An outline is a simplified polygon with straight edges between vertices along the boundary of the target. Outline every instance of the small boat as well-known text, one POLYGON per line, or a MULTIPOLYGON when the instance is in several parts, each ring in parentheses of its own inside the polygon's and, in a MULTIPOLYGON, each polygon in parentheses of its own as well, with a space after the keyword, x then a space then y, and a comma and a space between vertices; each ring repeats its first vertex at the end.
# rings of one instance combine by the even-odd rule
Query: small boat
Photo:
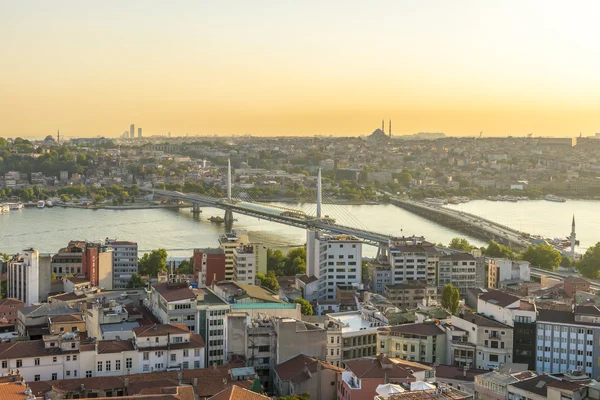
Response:
POLYGON ((430 205, 443 205, 447 204, 447 201, 442 199, 428 198, 427 198, 423 200, 424 203, 430 205))
POLYGON ((10 209, 9 205, 5 204, 0 204, 0 213, 6 213, 10 211, 10 209))
POLYGON ((11 210, 18 210, 23 209, 24 206, 22 202, 17 202, 19 203, 7 203, 7 204, 11 210))
POLYGON ((209 221, 215 223, 223 223, 224 221, 225 220, 221 217, 217 216, 213 216, 209 218, 209 221))
POLYGON ((46 207, 53 207, 54 203, 49 200, 48 199, 45 203, 46 207))
POLYGON ((548 195, 544 197, 545 200, 555 202, 566 202, 566 199, 564 198, 559 197, 552 195, 548 195))
POLYGON ((45 202, 42 200, 41 200, 37 202, 37 208, 44 208, 45 206, 45 202))
POLYGON ((460 198, 456 197, 451 197, 453 198, 448 199, 448 203, 451 204, 460 204, 462 202, 460 198))

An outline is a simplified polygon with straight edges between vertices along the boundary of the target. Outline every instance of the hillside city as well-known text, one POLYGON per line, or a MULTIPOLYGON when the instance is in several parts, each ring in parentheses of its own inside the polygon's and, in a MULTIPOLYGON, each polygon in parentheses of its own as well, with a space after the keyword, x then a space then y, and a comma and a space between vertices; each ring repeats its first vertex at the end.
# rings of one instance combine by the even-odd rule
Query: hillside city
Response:
POLYGON ((119 397, 129 399, 339 400, 502 399, 600 399, 600 242, 578 255, 575 217, 569 237, 559 244, 495 223, 466 224, 464 213, 445 211, 443 205, 478 199, 501 201, 600 199, 600 136, 567 138, 525 137, 446 137, 442 132, 393 136, 390 124, 361 137, 195 137, 147 136, 133 125, 120 138, 61 138, 59 133, 41 140, 0 137, 0 218, 24 208, 130 209, 181 208, 200 214, 203 201, 225 210, 225 218, 212 217, 211 222, 226 227, 210 247, 197 246, 184 257, 172 257, 164 247, 142 252, 136 237, 87 240, 84 232, 74 232, 63 247, 47 252, 25 246, 17 254, 7 254, 0 243, 1 264, 0 307, 0 399, 59 399, 119 397), (384 236, 320 214, 320 204, 393 204, 466 234, 445 244, 417 235, 384 236), (266 216, 270 223, 285 223, 305 230, 305 245, 283 249, 252 239, 227 213, 266 216), (317 203, 314 216, 269 204, 284 201, 317 203), (478 247, 466 239, 467 234, 477 236, 488 244, 478 247), (365 256, 365 247, 376 244, 377 256, 365 256))

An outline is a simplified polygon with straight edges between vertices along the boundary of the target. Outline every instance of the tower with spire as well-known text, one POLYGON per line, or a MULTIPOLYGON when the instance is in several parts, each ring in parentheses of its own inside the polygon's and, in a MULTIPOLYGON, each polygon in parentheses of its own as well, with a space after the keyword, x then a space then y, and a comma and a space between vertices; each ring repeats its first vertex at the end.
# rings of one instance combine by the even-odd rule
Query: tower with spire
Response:
POLYGON ((575 259, 575 255, 576 237, 576 232, 575 219, 573 214, 572 224, 572 228, 570 238, 571 252, 571 256, 574 260, 575 259))
POLYGON ((392 122, 390 118, 389 123, 389 129, 388 133, 390 140, 392 137, 392 122))
POLYGON ((382 119, 382 128, 381 129, 383 133, 385 133, 384 126, 384 119, 382 119))

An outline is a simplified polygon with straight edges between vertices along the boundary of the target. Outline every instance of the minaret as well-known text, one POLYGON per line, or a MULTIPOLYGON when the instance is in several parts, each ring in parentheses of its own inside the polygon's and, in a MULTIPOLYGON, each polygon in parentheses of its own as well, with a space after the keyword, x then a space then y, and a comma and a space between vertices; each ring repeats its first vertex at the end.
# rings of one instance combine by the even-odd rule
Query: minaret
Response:
POLYGON ((390 140, 392 137, 392 122, 390 118, 389 123, 389 128, 388 132, 390 140))
POLYGON ((573 214, 572 225, 572 229, 570 237, 571 251, 571 255, 574 260, 575 258, 575 252, 576 238, 575 219, 573 214))
POLYGON ((382 118, 382 128, 381 129, 383 133, 385 133, 384 126, 384 121, 382 118))
POLYGON ((57 130, 57 144, 60 145, 60 132, 61 131, 57 130))

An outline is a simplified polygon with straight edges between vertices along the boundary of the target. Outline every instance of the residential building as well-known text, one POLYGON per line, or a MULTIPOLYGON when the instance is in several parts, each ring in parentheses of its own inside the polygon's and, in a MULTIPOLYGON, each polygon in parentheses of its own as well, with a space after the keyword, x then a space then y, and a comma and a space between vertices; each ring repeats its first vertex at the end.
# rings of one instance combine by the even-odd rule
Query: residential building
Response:
POLYGON ((597 361, 600 350, 600 309, 596 306, 575 306, 573 311, 566 311, 538 309, 537 327, 536 370, 540 373, 561 373, 574 370, 580 370, 589 377, 600 377, 600 366, 597 361))
POLYGON ((448 336, 447 357, 451 365, 457 365, 457 351, 463 350, 467 346, 475 351, 471 354, 476 358, 472 361, 468 361, 464 364, 479 369, 489 369, 496 368, 505 363, 512 363, 513 347, 513 328, 479 314, 466 313, 458 316, 452 316, 451 321, 453 330, 448 336))
POLYGON ((90 280, 92 286, 109 290, 113 289, 113 251, 112 247, 99 243, 87 242, 82 255, 82 273, 86 275, 90 280))
POLYGON ((433 287, 428 286, 427 280, 408 280, 404 282, 385 286, 384 291, 385 295, 395 307, 401 308, 414 309, 421 305, 428 306, 437 299, 437 287, 433 286, 433 287))
POLYGON ((136 242, 124 241, 120 241, 107 239, 105 243, 111 246, 113 250, 112 254, 113 260, 112 270, 113 272, 113 289, 119 289, 126 288, 129 280, 133 274, 138 274, 138 245, 136 242))
POLYGON ((337 399, 344 400, 369 400, 373 399, 379 385, 387 383, 397 384, 415 382, 415 377, 406 369, 400 365, 395 363, 383 354, 376 357, 367 357, 348 361, 345 371, 339 373, 337 384, 337 399))
POLYGON ((509 399, 518 400, 540 400, 549 399, 553 400, 566 399, 580 400, 587 399, 596 399, 600 393, 600 387, 597 382, 592 380, 580 371, 573 371, 572 373, 568 373, 556 375, 541 375, 509 384, 507 387, 507 394, 509 399))
POLYGON ((392 268, 389 264, 385 263, 381 263, 377 261, 372 261, 367 264, 367 278, 366 285, 368 289, 374 293, 380 294, 384 294, 384 290, 385 286, 392 284, 392 268))
POLYGON ((225 280, 234 280, 235 275, 233 253, 235 249, 244 245, 249 244, 248 234, 244 231, 239 230, 235 230, 231 233, 222 234, 219 238, 219 246, 224 250, 225 254, 225 280))
POLYGON ((18 310, 26 306, 23 301, 13 298, 5 298, 0 300, 0 318, 6 321, 6 323, 16 325, 18 320, 18 310))
POLYGON ((577 291, 590 291, 590 282, 583 278, 574 276, 570 276, 566 278, 565 277, 564 281, 564 291, 567 296, 571 298, 574 298, 577 291))
POLYGON ((513 327, 513 362, 527 364, 529 369, 535 370, 536 344, 536 325, 537 311, 535 302, 520 298, 504 291, 489 289, 483 289, 484 292, 478 296, 477 311, 481 314, 494 320, 507 325, 513 327))
POLYGON ((7 297, 17 299, 23 302, 27 306, 47 300, 50 285, 51 271, 50 267, 51 261, 50 256, 41 256, 35 249, 25 249, 23 253, 14 255, 8 263, 7 270, 7 297))
POLYGON ((434 363, 438 362, 442 364, 446 364, 446 333, 439 325, 432 322, 426 323, 419 323, 398 325, 389 327, 379 328, 377 334, 377 339, 378 343, 377 352, 392 357, 400 358, 413 361, 422 362, 434 363))
POLYGON ((213 281, 220 281, 225 280, 225 269, 226 261, 225 250, 222 248, 207 248, 203 249, 194 249, 193 258, 193 269, 194 281, 199 284, 200 287, 203 287, 212 285, 213 281))
POLYGON ((310 393, 310 399, 321 400, 335 399, 337 392, 337 376, 342 373, 343 369, 332 365, 317 358, 299 354, 299 355, 275 366, 275 377, 274 386, 277 396, 288 396, 298 394, 310 393))
POLYGON ((233 250, 234 281, 254 286, 257 272, 256 269, 256 254, 254 254, 254 247, 250 245, 244 245, 246 246, 239 247, 233 250))
POLYGON ((459 252, 441 256, 440 255, 439 263, 438 282, 438 286, 442 287, 450 283, 459 290, 461 297, 466 298, 468 289, 476 287, 477 282, 476 273, 476 259, 469 253, 459 252))
POLYGON ((429 265, 427 252, 420 241, 406 240, 403 239, 390 242, 389 257, 389 262, 392 268, 392 284, 402 283, 411 280, 428 280, 428 269, 429 265))
POLYGON ((78 310, 63 303, 42 303, 44 304, 20 308, 18 312, 17 330, 20 336, 28 336, 32 339, 37 339, 42 337, 42 335, 49 333, 49 318, 67 315, 83 315, 83 313, 78 310))
POLYGON ((506 365, 499 369, 475 376, 475 392, 477 400, 504 400, 508 398, 508 386, 522 380, 530 379, 537 376, 536 372, 528 371, 526 365, 522 364, 511 364, 506 365))
POLYGON ((377 355, 377 328, 387 326, 381 314, 377 312, 368 313, 364 308, 363 310, 328 314, 327 331, 327 348, 326 359, 330 364, 341 367, 345 366, 347 361, 358 358, 377 355))
POLYGON ((362 243, 357 237, 346 235, 335 235, 325 234, 316 230, 307 230, 307 276, 314 276, 319 279, 318 300, 332 300, 336 298, 336 289, 338 285, 360 285, 362 282, 361 272, 362 252, 362 243))
POLYGON ((499 288, 502 283, 506 281, 531 281, 530 272, 530 263, 526 261, 517 261, 506 259, 491 258, 488 263, 488 281, 487 283, 489 288, 499 288))
POLYGON ((86 241, 70 241, 67 246, 67 247, 59 249, 58 253, 52 256, 51 265, 52 273, 59 279, 66 275, 71 275, 76 276, 82 273, 82 255, 86 245, 86 241))
POLYGON ((327 333, 324 328, 296 319, 284 317, 268 317, 264 315, 260 318, 252 318, 245 313, 235 312, 227 315, 227 334, 228 352, 227 357, 229 361, 235 356, 243 356, 247 360, 247 364, 255 369, 263 387, 269 392, 275 392, 273 371, 276 365, 283 363, 295 357, 300 353, 320 360, 324 359, 326 346, 327 333))
POLYGON ((295 288, 300 291, 301 297, 310 302, 317 301, 318 297, 318 287, 319 283, 318 279, 314 276, 300 275, 295 276, 295 288))

